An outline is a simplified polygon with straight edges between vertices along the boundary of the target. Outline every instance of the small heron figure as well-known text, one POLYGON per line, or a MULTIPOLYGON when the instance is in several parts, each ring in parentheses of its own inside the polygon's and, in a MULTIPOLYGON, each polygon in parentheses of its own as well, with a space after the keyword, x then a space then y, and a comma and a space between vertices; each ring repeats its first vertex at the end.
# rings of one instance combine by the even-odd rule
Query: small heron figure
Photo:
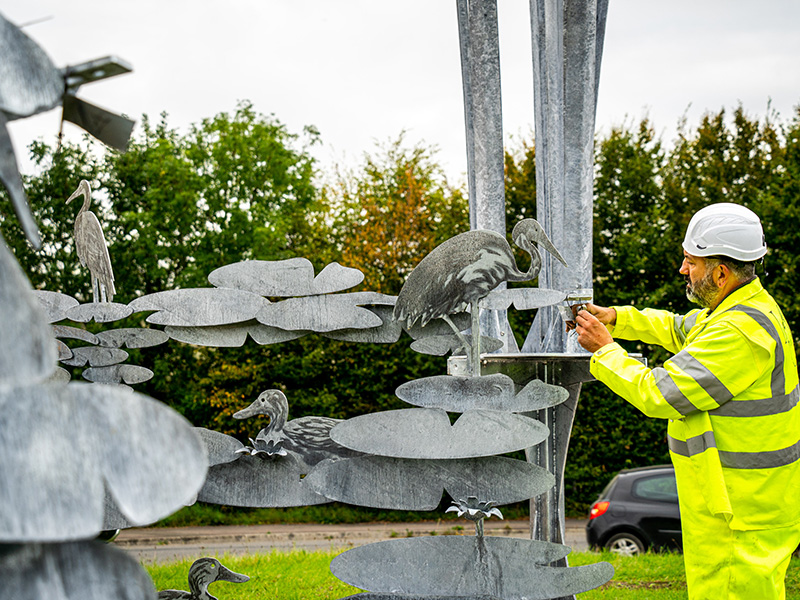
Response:
POLYGON ((479 301, 500 284, 511 281, 528 281, 537 277, 543 264, 537 245, 541 246, 567 267, 567 264, 535 219, 522 219, 512 230, 512 241, 530 255, 531 262, 527 271, 523 272, 518 268, 511 248, 504 236, 490 230, 473 230, 450 238, 431 251, 411 272, 398 296, 394 311, 394 319, 410 327, 418 320, 423 327, 432 319, 441 318, 448 323, 460 340, 470 360, 470 370, 473 375, 479 375, 480 348, 479 301), (472 317, 472 343, 454 324, 448 315, 464 311, 469 305, 472 317))
POLYGON ((93 302, 111 302, 115 293, 114 277, 107 245, 100 222, 94 213, 89 210, 91 199, 91 189, 89 183, 82 179, 77 190, 68 198, 67 203, 83 195, 83 204, 75 219, 74 226, 74 233, 76 252, 82 265, 88 268, 91 274, 93 302))
POLYGON ((208 586, 217 581, 240 583, 249 581, 249 577, 232 571, 223 566, 216 558, 204 557, 195 561, 190 568, 188 576, 189 592, 178 590, 165 590, 158 592, 157 600, 218 600, 208 592, 208 586))
POLYGON ((300 417, 287 422, 289 408, 287 399, 284 393, 276 389, 263 391, 250 406, 234 414, 234 418, 243 419, 260 415, 269 416, 270 423, 258 433, 255 440, 251 439, 252 447, 245 447, 237 452, 254 455, 263 454, 285 456, 288 452, 298 456, 309 468, 324 460, 361 456, 362 453, 341 446, 330 438, 330 430, 342 420, 319 416, 300 417))

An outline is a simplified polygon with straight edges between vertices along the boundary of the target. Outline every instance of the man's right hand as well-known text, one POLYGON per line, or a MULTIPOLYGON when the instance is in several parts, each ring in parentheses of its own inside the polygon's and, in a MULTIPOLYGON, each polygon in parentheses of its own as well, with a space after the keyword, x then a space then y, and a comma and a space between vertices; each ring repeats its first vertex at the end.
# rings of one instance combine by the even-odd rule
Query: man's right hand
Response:
POLYGON ((585 305, 585 309, 591 314, 596 317, 599 321, 605 325, 614 325, 616 321, 616 311, 612 308, 598 306, 591 303, 585 305))

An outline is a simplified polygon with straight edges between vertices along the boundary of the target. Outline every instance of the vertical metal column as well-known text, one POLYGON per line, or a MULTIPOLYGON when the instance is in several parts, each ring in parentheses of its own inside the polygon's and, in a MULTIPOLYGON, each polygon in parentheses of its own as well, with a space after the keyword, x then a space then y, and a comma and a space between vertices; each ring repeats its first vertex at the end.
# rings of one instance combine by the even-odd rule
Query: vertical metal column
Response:
MULTIPOLYGON (((593 143, 599 72, 608 0, 530 0, 533 56, 537 194, 537 218, 569 264, 567 269, 546 255, 539 278, 540 286, 568 291, 592 288, 593 143)), ((523 346, 523 352, 563 352, 567 350, 567 340, 563 326, 555 308, 551 307, 539 311, 523 346)))
MULTIPOLYGON (((498 25, 496 0, 456 0, 462 65, 463 93, 464 97, 471 229, 487 229, 506 235, 504 180, 504 159, 498 25)), ((507 311, 483 310, 481 314, 481 334, 503 340, 504 345, 500 352, 519 352, 507 320, 507 311)))

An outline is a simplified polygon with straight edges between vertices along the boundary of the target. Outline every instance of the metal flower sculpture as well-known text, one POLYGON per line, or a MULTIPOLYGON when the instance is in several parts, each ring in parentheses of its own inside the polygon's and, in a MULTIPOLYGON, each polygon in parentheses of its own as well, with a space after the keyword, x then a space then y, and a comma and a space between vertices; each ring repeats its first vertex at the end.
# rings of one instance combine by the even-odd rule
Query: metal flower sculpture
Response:
POLYGON ((158 600, 218 600, 208 592, 209 585, 217 581, 223 581, 237 583, 249 582, 249 577, 232 571, 223 566, 216 558, 204 557, 195 561, 190 568, 188 576, 190 592, 172 589, 160 591, 157 596, 158 600))
POLYGON ((466 500, 460 499, 454 502, 453 506, 449 507, 445 512, 457 512, 458 516, 463 517, 474 522, 476 529, 476 535, 482 538, 484 532, 483 523, 484 519, 492 516, 496 516, 503 520, 502 512, 495 507, 497 503, 493 501, 479 501, 476 496, 469 496, 466 500))

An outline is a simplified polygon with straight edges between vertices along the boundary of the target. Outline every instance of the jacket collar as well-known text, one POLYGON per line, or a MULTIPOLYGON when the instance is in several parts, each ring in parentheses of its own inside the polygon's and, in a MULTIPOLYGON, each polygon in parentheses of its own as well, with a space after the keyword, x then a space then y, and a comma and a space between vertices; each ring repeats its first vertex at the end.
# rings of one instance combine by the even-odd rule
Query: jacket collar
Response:
POLYGON ((729 309, 750 299, 764 290, 759 278, 755 278, 737 288, 726 297, 713 311, 709 311, 709 316, 712 314, 719 314, 729 309))

